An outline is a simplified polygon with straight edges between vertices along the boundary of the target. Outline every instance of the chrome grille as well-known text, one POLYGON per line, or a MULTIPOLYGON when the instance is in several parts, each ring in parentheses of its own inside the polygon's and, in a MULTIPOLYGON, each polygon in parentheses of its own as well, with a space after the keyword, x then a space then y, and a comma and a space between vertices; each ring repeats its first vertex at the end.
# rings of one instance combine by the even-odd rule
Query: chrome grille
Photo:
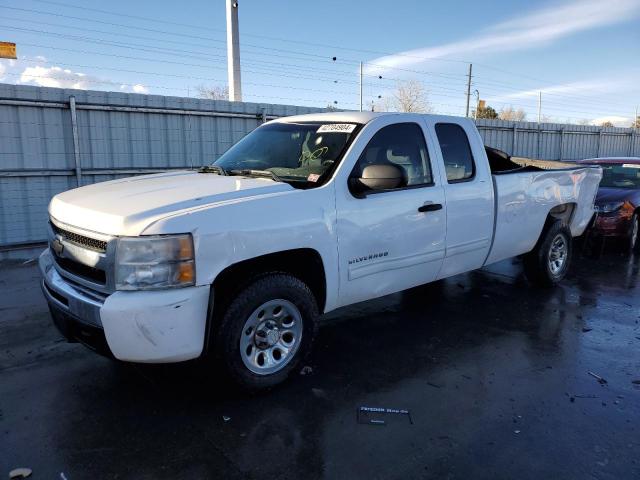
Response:
POLYGON ((56 234, 61 236, 65 240, 87 248, 99 252, 105 252, 107 247, 107 242, 84 236, 61 228, 52 223, 51 222, 51 227, 56 234))

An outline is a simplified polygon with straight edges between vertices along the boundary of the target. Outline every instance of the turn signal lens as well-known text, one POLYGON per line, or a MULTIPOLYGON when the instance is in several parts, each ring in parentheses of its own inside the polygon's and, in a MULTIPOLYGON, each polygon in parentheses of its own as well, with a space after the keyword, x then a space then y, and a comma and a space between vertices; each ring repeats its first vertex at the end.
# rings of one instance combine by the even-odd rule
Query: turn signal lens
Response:
POLYGON ((192 284, 195 279, 195 271, 193 262, 184 262, 179 264, 178 269, 178 277, 177 279, 179 283, 183 283, 192 284))

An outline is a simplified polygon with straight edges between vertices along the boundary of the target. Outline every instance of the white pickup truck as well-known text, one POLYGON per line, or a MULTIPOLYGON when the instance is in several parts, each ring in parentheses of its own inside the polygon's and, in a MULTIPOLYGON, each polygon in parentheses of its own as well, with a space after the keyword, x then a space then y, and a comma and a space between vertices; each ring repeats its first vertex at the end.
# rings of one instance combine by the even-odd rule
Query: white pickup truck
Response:
POLYGON ((532 282, 550 286, 564 277, 571 259, 572 237, 581 235, 592 218, 594 200, 601 173, 599 166, 514 162, 509 156, 485 147, 473 122, 465 118, 413 114, 323 113, 278 119, 262 125, 232 147, 212 165, 196 171, 176 171, 93 184, 56 195, 50 203, 49 248, 39 257, 43 289, 56 325, 69 340, 80 341, 121 361, 150 363, 177 362, 208 355, 218 360, 232 379, 246 389, 268 388, 284 380, 310 351, 321 313, 451 276, 523 254, 525 273, 532 282))

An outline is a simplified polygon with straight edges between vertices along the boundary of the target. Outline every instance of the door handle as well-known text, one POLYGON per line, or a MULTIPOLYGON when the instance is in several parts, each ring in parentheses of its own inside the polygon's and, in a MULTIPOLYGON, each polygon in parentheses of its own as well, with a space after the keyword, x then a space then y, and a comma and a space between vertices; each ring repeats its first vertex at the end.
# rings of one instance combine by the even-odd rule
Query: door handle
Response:
POLYGON ((420 206, 418 209, 419 212, 428 212, 437 211, 442 209, 442 204, 436 203, 431 203, 420 206))

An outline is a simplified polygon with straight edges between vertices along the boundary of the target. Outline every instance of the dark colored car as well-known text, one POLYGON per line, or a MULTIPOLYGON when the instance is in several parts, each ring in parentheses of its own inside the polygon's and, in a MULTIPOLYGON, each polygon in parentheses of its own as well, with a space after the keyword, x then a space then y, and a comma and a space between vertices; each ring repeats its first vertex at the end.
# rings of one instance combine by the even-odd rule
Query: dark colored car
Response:
POLYGON ((576 163, 598 164, 603 170, 603 177, 600 183, 595 203, 596 218, 592 228, 592 233, 602 237, 612 237, 624 240, 632 251, 640 251, 640 243, 638 239, 640 227, 640 157, 616 157, 614 158, 597 158, 582 160, 576 163))

